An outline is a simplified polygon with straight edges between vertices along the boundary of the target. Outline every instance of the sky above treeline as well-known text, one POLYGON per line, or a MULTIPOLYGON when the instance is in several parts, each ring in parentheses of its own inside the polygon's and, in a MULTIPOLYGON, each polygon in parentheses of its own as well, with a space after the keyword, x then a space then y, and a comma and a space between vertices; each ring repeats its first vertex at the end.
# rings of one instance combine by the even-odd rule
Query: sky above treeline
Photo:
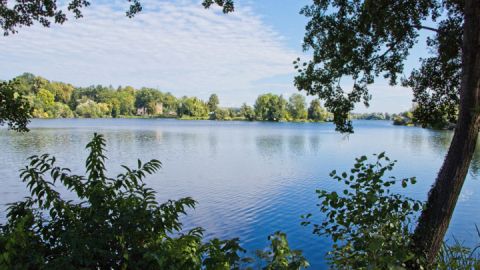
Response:
MULTIPOLYGON (((200 0, 142 0, 144 10, 131 20, 124 15, 128 5, 127 1, 92 1, 92 5, 84 10, 84 18, 77 20, 71 19, 63 25, 53 25, 50 29, 37 26, 20 29, 18 34, 0 37, 0 64, 0 79, 8 80, 26 71, 52 80, 67 82, 77 86, 101 85, 145 87, 152 87, 178 95, 197 96, 206 100, 211 93, 218 94, 222 106, 240 106, 244 101, 252 105, 259 94, 270 92, 287 96, 299 91, 292 85, 295 72, 292 62, 298 57, 308 59, 310 52, 303 52, 301 44, 307 19, 299 14, 300 9, 312 1, 302 0, 237 0, 235 13, 226 15, 216 8, 204 10, 200 0)), ((368 109, 361 104, 356 107, 355 112, 400 112, 411 108, 411 90, 398 86, 393 87, 383 80, 378 80, 371 88, 373 99, 368 109)), ((407 71, 418 65, 418 57, 427 56, 424 41, 420 41, 405 66, 407 71)))

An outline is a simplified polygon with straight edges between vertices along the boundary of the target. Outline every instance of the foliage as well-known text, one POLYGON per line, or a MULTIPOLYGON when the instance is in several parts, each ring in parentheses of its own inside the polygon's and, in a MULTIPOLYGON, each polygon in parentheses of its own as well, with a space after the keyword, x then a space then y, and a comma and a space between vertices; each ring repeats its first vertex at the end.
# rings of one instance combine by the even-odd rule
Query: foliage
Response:
POLYGON ((251 107, 244 103, 240 108, 218 108, 218 95, 212 94, 207 103, 196 97, 183 97, 178 99, 170 93, 165 93, 153 88, 142 88, 138 90, 128 86, 115 88, 108 86, 99 85, 86 87, 77 87, 61 82, 53 82, 29 73, 25 73, 15 78, 18 82, 15 86, 15 91, 25 96, 33 108, 32 116, 37 118, 80 117, 127 117, 138 113, 138 109, 146 109, 146 113, 152 115, 157 113, 157 105, 161 105, 163 109, 161 116, 168 117, 178 117, 183 119, 246 120, 252 121, 257 120, 277 121, 284 120, 302 120, 309 119, 315 121, 323 121, 332 117, 318 104, 314 103, 316 112, 309 115, 307 111, 304 97, 298 94, 293 94, 288 103, 282 96, 271 94, 260 95, 257 99, 256 111, 262 113, 257 117, 255 110, 251 107), (216 110, 211 111, 215 106, 216 110), (70 109, 66 108, 65 103, 70 109))
POLYGON ((412 88, 414 97, 413 101, 417 104, 417 108, 413 112, 418 123, 425 127, 430 126, 441 128, 449 124, 456 122, 458 113, 460 81, 461 79, 461 51, 463 31, 463 19, 464 1, 443 1, 442 5, 446 10, 446 14, 445 19, 438 23, 438 27, 434 37, 427 38, 427 45, 434 56, 421 59, 421 67, 412 71, 411 76, 407 79, 403 80, 402 85, 412 88))
POLYGON ((307 113, 305 97, 304 96, 297 93, 290 95, 289 100, 287 105, 287 109, 290 115, 294 120, 298 120, 307 119, 308 114, 307 113))
POLYGON ((165 113, 169 114, 172 113, 176 113, 178 107, 178 103, 177 98, 170 93, 169 92, 161 96, 163 97, 162 98, 161 101, 163 104, 163 108, 165 113))
POLYGON ((45 89, 42 88, 38 90, 38 91, 35 96, 30 96, 31 104, 33 108, 32 116, 34 117, 41 118, 48 118, 49 116, 48 112, 46 111, 49 110, 54 104, 54 94, 49 91, 45 89))
POLYGON ((256 101, 254 107, 255 114, 257 119, 267 121, 278 121, 282 120, 285 116, 286 112, 286 107, 287 103, 285 99, 281 96, 276 95, 270 93, 264 94, 259 96, 256 101))
POLYGON ((72 118, 74 117, 74 113, 73 112, 68 105, 58 102, 56 102, 49 108, 48 113, 49 118, 72 118))
POLYGON ((196 97, 184 97, 180 100, 179 105, 177 111, 178 116, 183 117, 181 116, 200 117, 206 117, 208 114, 208 109, 206 105, 203 101, 196 97))
MULTIPOLYGON (((307 25, 304 40, 304 50, 313 49, 312 60, 302 63, 299 58, 293 63, 299 72, 294 81, 297 88, 325 100, 325 107, 334 114, 334 121, 339 131, 346 132, 354 132, 347 114, 354 108, 354 104, 362 101, 367 107, 371 98, 367 87, 374 82, 376 77, 381 76, 389 80, 392 85, 398 83, 398 77, 403 71, 404 67, 403 63, 409 54, 410 50, 418 40, 418 30, 429 30, 438 34, 433 38, 429 38, 427 44, 435 53, 434 57, 424 60, 421 71, 414 71, 407 84, 414 87, 415 99, 421 107, 428 104, 434 105, 443 104, 449 106, 455 102, 458 85, 456 80, 450 80, 459 72, 458 58, 460 49, 459 44, 462 34, 459 27, 462 23, 463 17, 461 16, 463 1, 437 1, 433 0, 409 1, 349 1, 321 0, 303 8, 301 13, 310 19, 307 25), (351 91, 347 92, 340 84, 340 80, 345 77, 353 78, 354 83, 351 91), (440 21, 437 29, 421 25, 425 20, 440 21), (424 95, 433 91, 440 97, 424 95)), ((437 108, 443 113, 451 108, 437 108)))
POLYGON ((327 111, 322 107, 319 100, 317 99, 313 99, 315 100, 312 100, 308 109, 308 119, 314 121, 318 122, 319 121, 325 121, 328 119, 329 115, 327 111))
POLYGON ((149 88, 143 88, 136 92, 135 108, 146 108, 149 115, 150 114, 154 114, 157 104, 157 103, 161 102, 161 94, 158 90, 149 88))
POLYGON ((305 268, 309 267, 309 263, 302 255, 301 251, 297 250, 291 250, 288 244, 286 234, 278 231, 268 237, 268 239, 271 241, 270 250, 264 251, 257 251, 257 256, 262 259, 266 262, 267 266, 262 269, 266 270, 292 270, 305 268))
POLYGON ((31 108, 28 101, 20 94, 16 91, 18 84, 20 83, 14 80, 7 82, 0 82, 0 125, 7 124, 10 129, 23 132, 28 131, 27 125, 29 122, 31 112, 31 108))
POLYGON ((70 100, 74 90, 74 86, 60 82, 50 82, 45 85, 45 88, 49 91, 54 94, 55 100, 57 102, 61 102, 67 104, 70 100))
POLYGON ((217 108, 215 111, 210 114, 210 120, 229 120, 233 118, 230 115, 230 114, 229 110, 221 108, 217 108))
MULTIPOLYGON (((0 2, 0 27, 3 29, 4 35, 14 34, 18 32, 18 28, 25 26, 30 26, 37 22, 46 27, 50 27, 51 23, 62 24, 68 20, 67 11, 73 13, 75 19, 83 17, 82 10, 90 5, 90 1, 86 0, 72 0, 65 3, 66 9, 59 8, 56 1, 42 0, 31 2, 20 1, 16 0, 14 4, 10 4, 6 1, 0 2)), ((233 0, 205 0, 201 3, 205 8, 209 8, 213 3, 221 6, 224 13, 228 13, 234 11, 233 0)), ((129 6, 126 12, 126 16, 130 18, 134 17, 136 14, 142 11, 142 6, 140 0, 128 0, 129 6)))
POLYGON ((217 95, 216 94, 212 94, 209 98, 207 105, 209 112, 215 112, 217 110, 219 102, 219 99, 217 95))
POLYGON ((252 121, 256 119, 255 113, 252 107, 247 105, 246 103, 243 103, 240 109, 240 115, 244 117, 247 120, 252 121))
MULTIPOLYGON (((323 190, 317 190, 318 196, 320 200, 319 209, 325 216, 325 220, 319 224, 313 224, 313 233, 320 235, 327 235, 331 237, 334 243, 331 250, 328 254, 328 258, 333 268, 344 269, 392 269, 396 267, 405 267, 405 263, 415 256, 409 249, 410 239, 409 225, 414 219, 416 214, 422 207, 422 203, 407 197, 397 194, 393 194, 389 189, 399 184, 405 189, 409 183, 413 184, 417 181, 414 177, 398 180, 394 177, 387 177, 385 174, 393 169, 396 161, 392 161, 382 153, 376 156, 376 160, 372 163, 368 163, 366 156, 358 157, 350 173, 344 172, 339 175, 335 170, 330 174, 332 178, 345 186, 344 190, 339 193, 335 191, 330 192, 323 190)), ((311 224, 311 214, 307 214, 302 224, 307 225, 311 224)))
POLYGON ((76 111, 77 114, 82 117, 89 118, 97 118, 104 117, 110 114, 111 111, 109 107, 106 103, 97 103, 91 100, 87 99, 83 101, 77 106, 76 111))

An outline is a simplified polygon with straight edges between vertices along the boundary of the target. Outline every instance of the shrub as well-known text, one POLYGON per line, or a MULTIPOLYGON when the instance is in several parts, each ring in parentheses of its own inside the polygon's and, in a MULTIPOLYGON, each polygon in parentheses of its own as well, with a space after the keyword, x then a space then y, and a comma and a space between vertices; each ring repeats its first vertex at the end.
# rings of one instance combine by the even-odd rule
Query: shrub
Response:
POLYGON ((262 269, 271 270, 284 269, 286 270, 301 269, 309 267, 309 263, 303 256, 301 251, 297 250, 291 250, 288 244, 286 234, 278 231, 268 237, 268 239, 271 241, 270 250, 264 251, 257 251, 257 256, 262 260, 267 262, 267 266, 262 269))
MULTIPOLYGON (((334 170, 330 175, 333 179, 341 183, 346 187, 341 193, 317 190, 318 196, 320 200, 319 209, 325 216, 325 220, 319 224, 313 224, 313 233, 330 236, 334 243, 327 257, 332 267, 338 269, 388 269, 404 267, 406 262, 415 258, 409 248, 410 242, 409 225, 422 206, 421 202, 390 192, 392 186, 399 184, 404 188, 416 182, 416 178, 409 178, 398 180, 393 177, 386 177, 385 173, 392 170, 396 161, 392 161, 382 153, 376 156, 376 161, 372 163, 367 163, 367 157, 363 156, 357 159, 350 173, 344 172, 339 176, 334 170)), ((311 213, 304 217, 303 225, 311 224, 311 213)))
POLYGON ((91 100, 87 99, 76 107, 76 112, 80 117, 91 118, 99 118, 104 117, 110 114, 111 114, 111 110, 108 105, 109 104, 103 103, 97 103, 91 100))
POLYGON ((230 120, 231 118, 228 110, 226 109, 221 108, 217 108, 216 110, 210 113, 210 120, 230 120))

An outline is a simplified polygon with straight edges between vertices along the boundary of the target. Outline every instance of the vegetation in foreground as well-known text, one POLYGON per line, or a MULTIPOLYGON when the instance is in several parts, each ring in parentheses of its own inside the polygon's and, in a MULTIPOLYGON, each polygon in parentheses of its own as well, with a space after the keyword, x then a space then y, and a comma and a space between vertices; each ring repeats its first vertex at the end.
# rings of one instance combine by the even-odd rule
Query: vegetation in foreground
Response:
MULTIPOLYGON (((86 176, 71 174, 69 169, 56 166, 54 157, 46 154, 29 158, 30 162, 21 172, 21 177, 31 192, 31 196, 20 202, 11 204, 8 209, 6 225, 0 225, 0 269, 216 269, 279 269, 292 270, 308 268, 309 264, 300 251, 290 249, 285 233, 277 232, 268 237, 271 243, 265 250, 257 251, 255 259, 247 256, 238 239, 204 239, 202 227, 184 231, 179 219, 190 208, 194 208, 196 202, 191 198, 183 198, 176 201, 170 200, 161 204, 157 202, 154 191, 146 186, 142 179, 160 169, 161 164, 157 159, 144 163, 140 161, 135 169, 124 166, 125 172, 114 178, 107 177, 105 165, 105 142, 102 136, 96 134, 87 146, 90 152, 86 162, 86 176), (77 198, 66 201, 57 190, 59 184, 65 187, 77 198)), ((381 153, 372 164, 365 156, 359 157, 349 173, 337 174, 334 170, 330 176, 346 186, 342 192, 318 190, 320 202, 318 206, 324 220, 318 224, 316 218, 310 214, 304 216, 303 225, 313 227, 313 234, 330 236, 334 243, 327 257, 332 269, 404 269, 413 258, 421 268, 424 264, 421 258, 417 258, 411 249, 411 232, 409 226, 423 206, 421 202, 391 192, 390 188, 395 185, 407 186, 416 182, 415 178, 397 179, 387 176, 396 163, 381 153)), ((445 245, 434 264, 436 269, 479 269, 480 263, 476 251, 464 247, 457 242, 452 246, 445 245)))

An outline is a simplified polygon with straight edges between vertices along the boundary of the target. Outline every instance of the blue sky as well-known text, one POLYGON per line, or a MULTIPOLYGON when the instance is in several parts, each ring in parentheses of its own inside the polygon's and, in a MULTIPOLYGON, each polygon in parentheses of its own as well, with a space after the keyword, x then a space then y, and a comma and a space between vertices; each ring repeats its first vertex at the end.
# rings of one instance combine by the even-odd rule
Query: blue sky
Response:
MULTIPOLYGON (((131 85, 135 87, 154 87, 164 91, 169 91, 178 96, 198 96, 206 100, 211 93, 219 94, 221 106, 239 106, 244 102, 251 104, 260 93, 271 92, 288 96, 297 91, 293 85, 294 72, 292 62, 298 56, 306 58, 309 52, 303 52, 301 46, 306 20, 298 11, 311 1, 301 0, 236 0, 236 10, 233 14, 225 15, 218 9, 203 10, 199 0, 143 0, 144 11, 133 19, 125 18, 126 1, 96 1, 85 11, 84 18, 77 20, 72 19, 65 24, 47 29, 37 26, 19 29, 21 33, 0 38, 1 47, 0 62, 9 64, 0 65, 0 79, 9 79, 24 72, 30 72, 52 80, 68 82, 78 86, 85 86, 97 84, 120 86, 131 85)), ((354 111, 361 112, 372 112, 376 111, 399 112, 411 108, 411 91, 406 88, 389 86, 385 81, 379 80, 371 88, 373 99, 369 108, 359 104, 354 111)), ((412 56, 406 63, 407 71, 417 65, 418 57, 426 54, 423 41, 412 52, 412 56)))

